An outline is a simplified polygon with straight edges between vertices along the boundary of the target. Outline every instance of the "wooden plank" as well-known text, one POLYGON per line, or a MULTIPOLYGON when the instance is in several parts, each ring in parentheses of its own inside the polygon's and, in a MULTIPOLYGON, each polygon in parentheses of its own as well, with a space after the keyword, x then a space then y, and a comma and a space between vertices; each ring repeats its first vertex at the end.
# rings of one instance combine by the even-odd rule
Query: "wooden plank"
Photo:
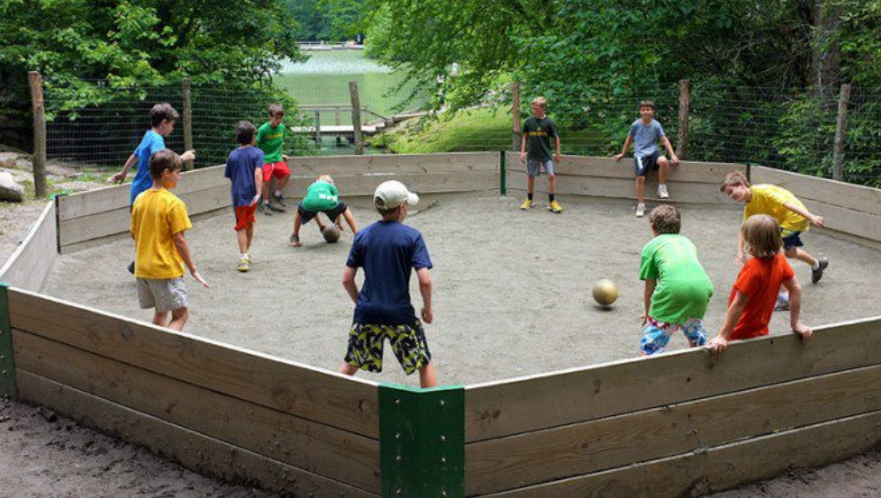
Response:
POLYGON ((225 442, 326 477, 342 481, 374 493, 379 493, 379 443, 375 440, 299 418, 129 365, 14 329, 13 336, 17 368, 97 396, 225 442))
POLYGON ((414 173, 447 173, 481 171, 497 171, 499 164, 498 153, 465 153, 410 155, 395 155, 295 157, 288 161, 293 176, 304 176, 314 178, 321 174, 340 175, 357 175, 381 173, 401 174, 414 173))
POLYGON ((870 450, 881 441, 881 411, 865 414, 747 440, 709 449, 702 449, 674 457, 637 464, 622 468, 485 496, 500 497, 535 497, 539 498, 566 497, 654 497, 701 496, 731 488, 750 482, 774 477, 790 469, 825 465, 870 450))
MULTIPOLYGON (((498 189, 498 172, 492 171, 451 174, 442 173, 416 174, 377 174, 358 176, 335 176, 334 180, 343 201, 347 198, 358 196, 372 196, 377 186, 386 180, 397 180, 402 182, 411 190, 420 194, 481 191, 498 189)), ((302 198, 314 178, 292 178, 285 191, 290 198, 302 198)))
POLYGON ((827 229, 852 235, 876 242, 881 242, 881 216, 874 215, 808 200, 803 200, 805 207, 813 214, 820 215, 825 218, 825 224, 827 229))
MULTIPOLYGON (((60 221, 61 235, 60 239, 62 248, 78 243, 122 233, 126 233, 130 231, 131 216, 129 206, 88 216, 60 221)), ((178 196, 186 204, 188 213, 192 216, 231 206, 230 185, 222 185, 214 188, 181 194, 178 196)))
POLYGON ((342 496, 356 498, 376 496, 343 483, 322 477, 299 468, 276 461, 106 400, 21 370, 18 375, 21 398, 30 403, 46 406, 89 427, 114 435, 125 441, 142 445, 155 454, 178 463, 191 470, 230 482, 249 482, 274 492, 305 496, 342 496))
POLYGON ((40 291, 57 257, 57 237, 54 202, 49 202, 15 251, 0 270, 0 280, 21 288, 34 291, 40 291))
POLYGON ((720 360, 713 359, 704 348, 675 352, 654 357, 624 360, 607 364, 466 387, 466 442, 472 442, 518 434, 652 408, 735 391, 876 364, 881 353, 881 317, 816 328, 812 341, 802 342, 793 334, 741 341, 732 344, 720 360))
POLYGON ((12 288, 9 292, 11 327, 157 373, 310 420, 372 438, 378 439, 377 384, 370 381, 352 378, 186 334, 173 331, 54 298, 12 288))
MULTIPOLYGON (((129 207, 130 183, 125 185, 109 187, 64 196, 59 199, 59 218, 63 221, 129 207)), ((225 165, 219 165, 182 173, 182 179, 178 186, 173 191, 177 196, 224 185, 229 186, 229 181, 223 177, 225 165)))
POLYGON ((777 185, 789 190, 801 200, 812 200, 820 203, 827 204, 874 215, 881 216, 881 190, 869 187, 810 176, 758 166, 752 166, 751 171, 752 184, 767 183, 777 185))
POLYGON ((628 465, 637 462, 671 456, 707 447, 870 412, 881 409, 881 365, 748 390, 544 431, 466 445, 467 495, 491 493, 628 465))

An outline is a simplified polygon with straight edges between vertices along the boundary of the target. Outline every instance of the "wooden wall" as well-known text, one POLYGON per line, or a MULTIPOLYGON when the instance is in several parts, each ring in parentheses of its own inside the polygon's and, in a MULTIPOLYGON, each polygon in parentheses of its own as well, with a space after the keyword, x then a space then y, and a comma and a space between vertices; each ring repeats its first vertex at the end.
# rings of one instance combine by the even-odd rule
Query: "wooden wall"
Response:
MULTIPOLYGON (((564 156, 556 168, 556 193, 561 194, 630 199, 636 199, 634 168, 632 158, 622 159, 619 163, 610 158, 600 157, 564 156)), ((746 171, 746 165, 722 163, 707 163, 684 161, 671 171, 667 181, 671 198, 670 203, 720 203, 729 202, 726 196, 719 191, 718 186, 727 173, 733 171, 746 171)), ((508 191, 526 191, 526 165, 520 161, 519 153, 507 152, 506 157, 507 185, 508 191)), ((657 201, 657 173, 651 173, 646 182, 645 198, 650 201, 657 201)), ((536 192, 547 192, 546 177, 543 173, 536 183, 536 192)))
POLYGON ((37 292, 41 290, 57 256, 56 208, 54 202, 50 202, 29 230, 14 253, 0 270, 0 281, 5 282, 20 288, 37 292))
POLYGON ((805 205, 811 213, 823 216, 826 221, 826 227, 831 231, 856 237, 857 241, 881 249, 881 190, 867 187, 814 177, 810 177, 765 167, 753 166, 751 170, 751 183, 756 184, 769 183, 783 187, 795 194, 805 205))
POLYGON ((869 449, 881 439, 881 316, 817 329, 814 339, 803 343, 794 335, 769 337, 732 344, 721 359, 715 360, 703 349, 476 386, 466 387, 466 489, 468 495, 517 496, 674 496, 715 491, 775 475, 792 467, 820 465, 869 449))
POLYGON ((26 401, 47 406, 81 422, 142 445, 167 458, 177 460, 193 470, 232 480, 252 482, 268 489, 303 496, 374 496, 380 493, 378 395, 378 385, 182 334, 15 288, 9 288, 9 301, 19 397, 26 401))

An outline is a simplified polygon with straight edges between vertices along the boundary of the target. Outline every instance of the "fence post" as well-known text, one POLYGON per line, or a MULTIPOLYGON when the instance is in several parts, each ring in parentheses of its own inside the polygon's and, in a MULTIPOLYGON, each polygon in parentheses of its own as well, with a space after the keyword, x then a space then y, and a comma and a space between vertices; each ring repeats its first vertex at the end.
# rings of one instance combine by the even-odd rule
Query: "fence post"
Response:
POLYGON ((506 151, 500 151, 500 176, 499 174, 500 182, 499 186, 500 190, 500 197, 506 197, 507 192, 506 181, 506 151))
POLYGON ((30 71, 28 75, 32 104, 34 142, 32 159, 35 193, 35 197, 39 199, 46 197, 47 193, 46 167, 47 155, 45 107, 44 103, 43 82, 41 75, 35 71, 30 71))
POLYGON ((840 89, 840 96, 838 106, 837 124, 834 145, 833 174, 833 179, 839 181, 844 181, 844 167, 843 163, 846 135, 847 110, 851 93, 851 84, 843 84, 840 89))
POLYGON ((361 120, 361 108, 357 80, 353 80, 349 82, 349 87, 352 110, 352 121, 356 155, 363 155, 363 142, 361 120))
POLYGON ((521 144, 521 127, 520 104, 520 88, 518 80, 511 83, 512 105, 512 150, 516 152, 520 150, 521 144))
MULTIPOLYGON (((191 91, 191 78, 184 78, 182 82, 183 118, 183 129, 184 151, 194 150, 192 127, 192 114, 191 91)), ((193 161, 185 161, 183 170, 187 171, 193 169, 193 161)))
POLYGON ((13 400, 17 398, 17 393, 13 345, 11 331, 9 303, 8 300, 8 284, 4 282, 0 282, 0 396, 6 396, 13 400))
POLYGON ((381 484, 383 497, 406 496, 465 497, 464 459, 465 455, 464 419, 465 413, 463 386, 449 386, 427 389, 383 384, 379 387, 381 484))
POLYGON ((681 159, 686 159, 688 151, 689 129, 690 101, 691 97, 690 92, 691 88, 689 80, 679 80, 679 107, 678 130, 678 140, 676 150, 677 156, 681 159))

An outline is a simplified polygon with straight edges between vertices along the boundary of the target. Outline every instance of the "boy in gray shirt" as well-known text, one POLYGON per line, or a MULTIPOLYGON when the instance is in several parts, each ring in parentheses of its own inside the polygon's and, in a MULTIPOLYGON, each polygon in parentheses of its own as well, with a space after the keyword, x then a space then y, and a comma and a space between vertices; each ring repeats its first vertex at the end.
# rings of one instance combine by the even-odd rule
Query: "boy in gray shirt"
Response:
POLYGON ((660 123, 653 119, 654 103, 648 100, 640 102, 639 106, 641 118, 633 122, 621 153, 612 157, 618 162, 627 152, 629 147, 633 142, 636 182, 636 187, 638 202, 636 213, 636 217, 641 217, 645 214, 644 191, 644 183, 649 170, 659 170, 658 198, 667 200, 669 196, 666 185, 667 168, 678 164, 679 160, 666 136, 660 123), (670 156, 669 162, 659 151, 657 145, 659 140, 663 143, 670 156))

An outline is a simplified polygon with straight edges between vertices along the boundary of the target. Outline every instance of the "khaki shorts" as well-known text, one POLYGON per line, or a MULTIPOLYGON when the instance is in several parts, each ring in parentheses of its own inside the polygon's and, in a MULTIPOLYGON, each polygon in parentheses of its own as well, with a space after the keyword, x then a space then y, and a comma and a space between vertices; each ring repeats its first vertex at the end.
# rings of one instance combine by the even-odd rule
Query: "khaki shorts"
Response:
POLYGON ((140 307, 143 309, 155 308, 156 312, 160 313, 164 313, 182 308, 188 308, 188 294, 184 282, 184 277, 172 279, 146 279, 138 278, 137 283, 138 295, 140 307))

